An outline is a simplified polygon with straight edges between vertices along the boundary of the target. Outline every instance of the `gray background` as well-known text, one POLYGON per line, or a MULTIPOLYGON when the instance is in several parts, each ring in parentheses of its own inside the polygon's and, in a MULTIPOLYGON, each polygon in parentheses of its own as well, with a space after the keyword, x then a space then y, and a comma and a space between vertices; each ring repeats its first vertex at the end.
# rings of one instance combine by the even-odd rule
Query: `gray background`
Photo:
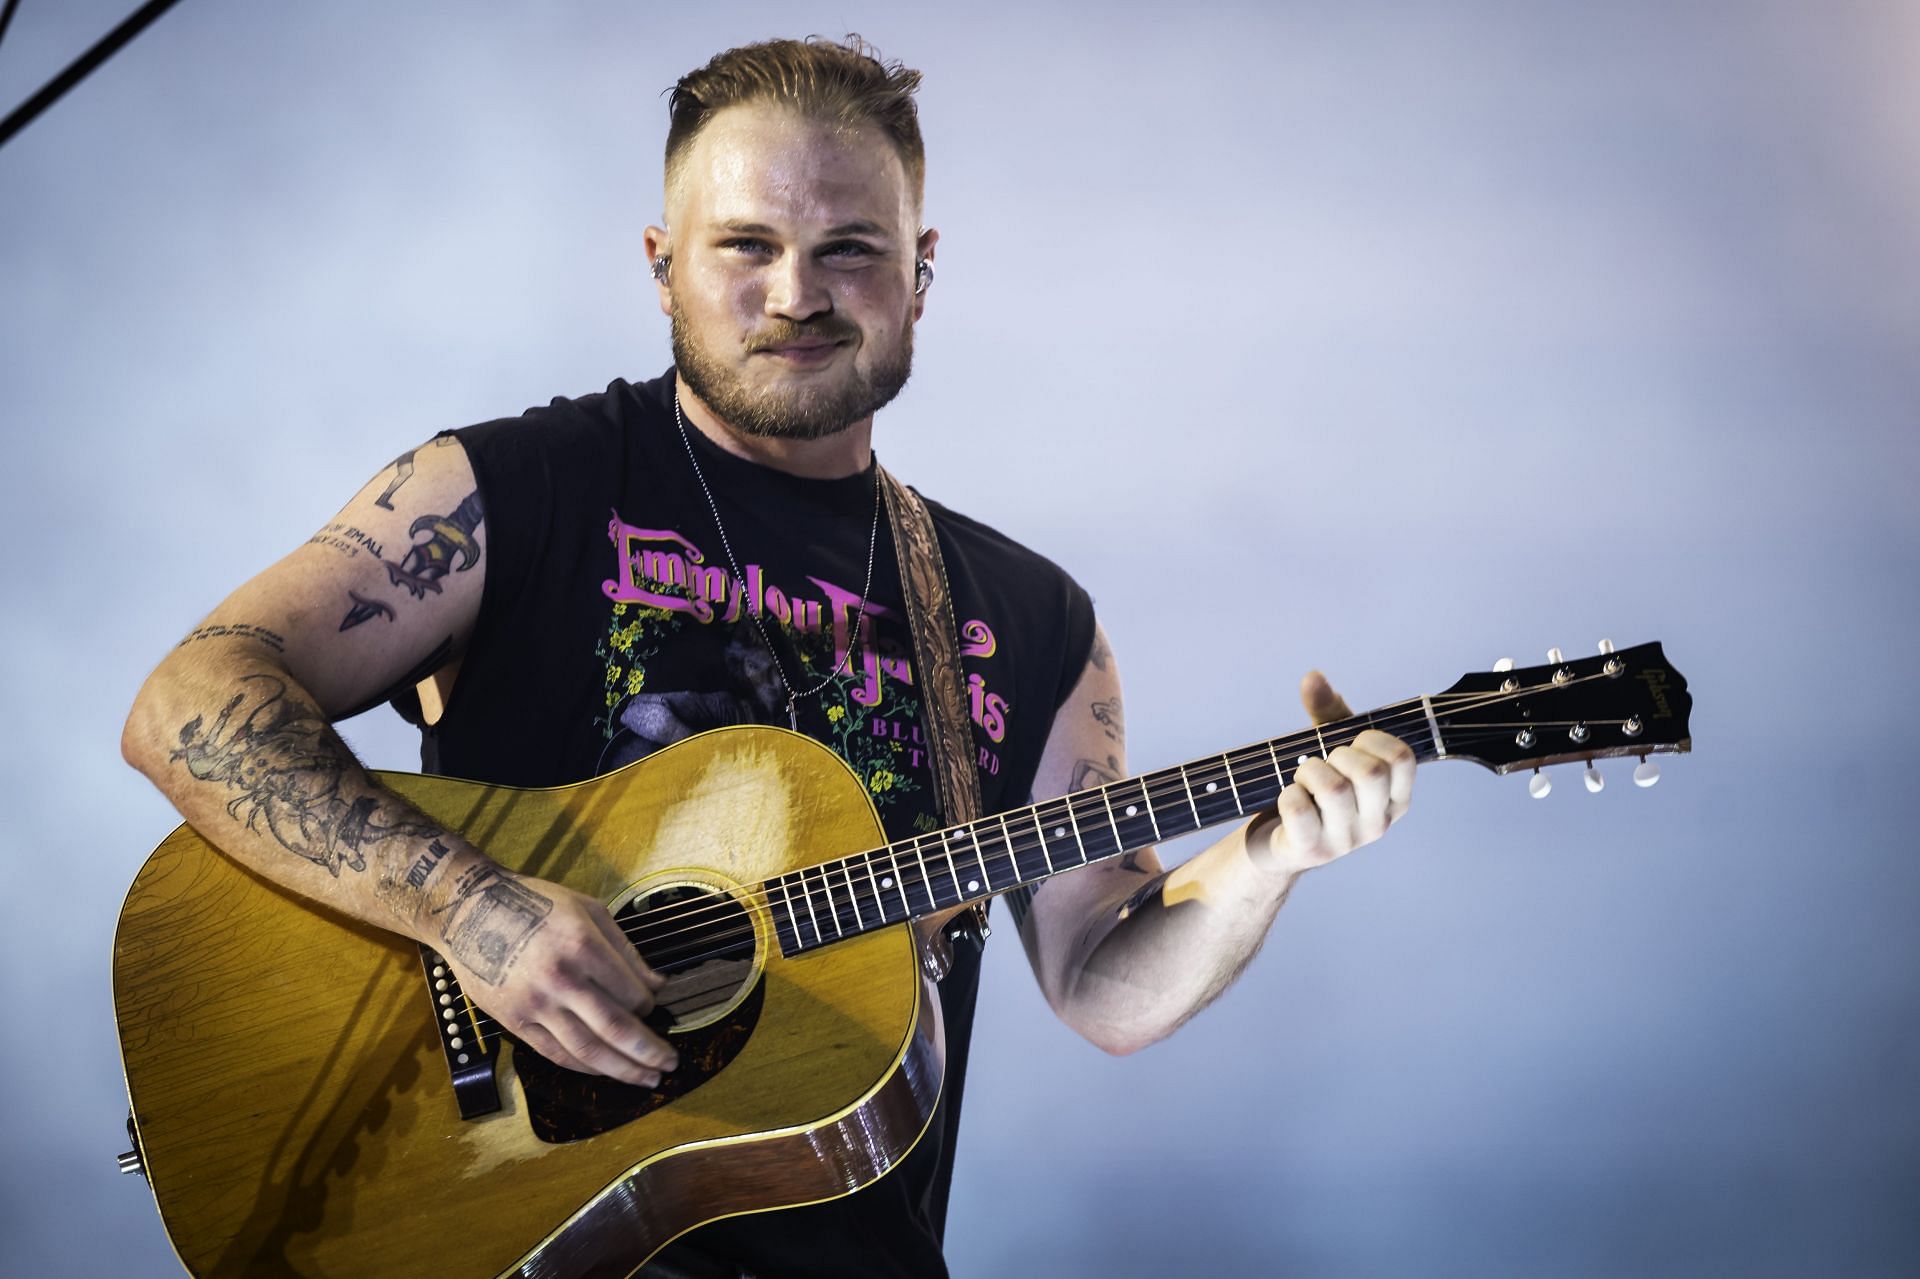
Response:
MULTIPOLYGON (((145 671, 226 589, 303 539, 378 466, 427 433, 664 368, 666 336, 644 276, 639 231, 658 214, 664 87, 721 47, 766 35, 857 30, 927 73, 928 221, 945 232, 914 383, 879 425, 882 456, 929 492, 1050 552, 1093 591, 1128 676, 1133 765, 1151 767, 1301 726, 1294 680, 1321 664, 1358 706, 1441 687, 1497 658, 1660 638, 1695 690, 1697 751, 1643 792, 1615 765, 1597 797, 1567 768, 1546 802, 1464 763, 1424 769, 1413 815, 1389 840, 1305 881, 1242 983, 1169 1043, 1109 1060, 1049 1018, 1007 929, 991 946, 949 1236, 956 1274, 1102 1275, 1891 1274, 1920 1270, 1920 973, 1911 813, 1920 343, 1920 11, 1913 3, 970 7, 964 14, 896 5, 272 4, 188 0, 0 154, 0 390, 7 846, 0 864, 4 1248, 9 1274, 166 1274, 173 1263, 146 1188, 113 1172, 124 1110, 110 1002, 109 949, 123 887, 174 818, 116 751, 121 717, 145 671)), ((133 7, 132 0, 26 0, 0 53, 0 101, 17 102, 133 7)), ((371 763, 407 766, 413 745, 384 712, 347 726, 371 763)))

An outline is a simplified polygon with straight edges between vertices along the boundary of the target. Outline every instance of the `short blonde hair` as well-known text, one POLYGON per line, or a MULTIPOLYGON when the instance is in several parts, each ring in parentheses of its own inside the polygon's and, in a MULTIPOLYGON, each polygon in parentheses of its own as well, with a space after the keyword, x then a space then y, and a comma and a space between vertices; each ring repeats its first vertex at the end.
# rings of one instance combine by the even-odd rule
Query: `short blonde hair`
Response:
POLYGON ((871 124, 882 129, 893 142, 903 163, 917 208, 924 196, 925 155, 913 97, 922 75, 898 62, 883 63, 875 50, 857 35, 849 35, 843 43, 815 36, 802 40, 781 39, 742 46, 717 54, 708 64, 682 77, 669 93, 670 124, 665 151, 666 181, 671 190, 679 163, 712 115, 729 106, 765 101, 785 104, 807 117, 843 125, 871 124))

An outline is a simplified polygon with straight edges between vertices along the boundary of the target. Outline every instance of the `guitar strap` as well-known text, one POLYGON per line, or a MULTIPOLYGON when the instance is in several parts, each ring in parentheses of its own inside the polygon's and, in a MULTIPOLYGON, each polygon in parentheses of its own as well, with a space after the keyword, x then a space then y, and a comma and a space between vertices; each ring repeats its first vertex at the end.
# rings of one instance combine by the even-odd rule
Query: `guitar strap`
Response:
MULTIPOLYGON (((958 631, 948 581, 930 512, 922 498, 881 466, 879 476, 900 565, 907 619, 914 647, 914 667, 928 733, 928 753, 939 810, 950 825, 971 822, 984 815, 959 653, 958 631)), ((966 907, 949 931, 954 937, 969 928, 982 944, 989 933, 985 901, 966 907)), ((952 956, 936 947, 927 951, 927 964, 936 979, 944 974, 952 956)))

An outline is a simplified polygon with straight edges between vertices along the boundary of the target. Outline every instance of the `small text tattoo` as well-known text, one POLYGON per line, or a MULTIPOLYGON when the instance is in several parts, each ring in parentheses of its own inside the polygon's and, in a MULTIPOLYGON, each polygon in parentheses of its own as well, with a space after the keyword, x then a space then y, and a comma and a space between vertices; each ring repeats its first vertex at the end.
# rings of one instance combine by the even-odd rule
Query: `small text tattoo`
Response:
POLYGON ((257 641, 277 651, 284 652, 284 638, 276 632, 260 626, 243 624, 212 624, 199 627, 184 638, 177 647, 182 647, 189 643, 205 640, 231 638, 257 641))
POLYGON ((468 966, 485 984, 500 985, 516 956, 553 910, 551 900, 487 864, 469 868, 455 886, 453 897, 433 912, 446 917, 441 934, 451 956, 468 966))
POLYGON ((333 523, 309 539, 309 544, 321 545, 340 552, 349 557, 356 557, 363 547, 376 558, 384 558, 384 549, 379 541, 358 527, 342 523, 333 523))
POLYGON ((432 871, 449 852, 448 847, 437 838, 430 842, 428 847, 413 864, 407 873, 406 881, 409 886, 415 889, 422 889, 432 871))

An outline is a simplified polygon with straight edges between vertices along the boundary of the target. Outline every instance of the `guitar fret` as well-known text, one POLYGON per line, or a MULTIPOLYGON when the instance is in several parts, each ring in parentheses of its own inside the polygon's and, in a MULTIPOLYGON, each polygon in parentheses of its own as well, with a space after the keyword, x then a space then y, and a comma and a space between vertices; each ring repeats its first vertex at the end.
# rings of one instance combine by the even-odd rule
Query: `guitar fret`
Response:
POLYGON ((810 920, 812 922, 816 941, 823 944, 825 939, 821 931, 811 898, 811 891, 806 881, 806 873, 804 869, 798 873, 810 920))
POLYGON ((873 899, 875 907, 883 924, 889 922, 886 910, 875 871, 873 855, 869 854, 863 857, 870 883, 873 889, 873 899))
POLYGON ((1194 818, 1196 830, 1204 827, 1205 822, 1201 819, 1186 767, 1184 765, 1177 768, 1188 802, 1194 818))
POLYGON ((1028 810, 1037 834, 1048 875, 1055 873, 1043 826, 1039 820, 1038 807, 1034 806, 1028 810))
POLYGON ((865 925, 860 914, 857 894, 852 875, 852 867, 851 860, 843 862, 842 870, 847 883, 850 901, 854 917, 856 932, 865 932, 865 925))
POLYGON ((834 897, 831 879, 826 869, 822 866, 820 876, 829 920, 834 923, 837 938, 845 935, 839 916, 838 907, 834 897))
POLYGON ((1147 787, 1144 777, 1135 779, 1139 785, 1141 790, 1142 804, 1145 810, 1154 833, 1156 843, 1163 839, 1152 799, 1147 787))
POLYGON ((1228 784, 1233 797, 1235 807, 1239 814, 1244 816, 1246 810, 1240 799, 1238 787, 1233 776, 1231 758, 1224 752, 1220 757, 1226 770, 1228 784))
POLYGON ((1070 796, 1064 804, 1069 821, 1080 856, 1081 865, 1087 864, 1089 857, 1085 842, 1081 834, 1071 801, 1070 796))
POLYGON ((1287 784, 1274 740, 1269 739, 1266 745, 1273 764, 1276 783, 1280 790, 1284 791, 1287 784))
POLYGON ((986 891, 991 892, 993 888, 991 876, 986 865, 982 846, 974 829, 970 826, 955 833, 957 838, 966 838, 972 847, 975 862, 982 878, 978 881, 970 881, 968 896, 977 895, 981 890, 980 884, 984 884, 986 891))
POLYGON ((782 876, 774 881, 780 886, 783 901, 787 910, 793 937, 793 947, 796 952, 800 949, 803 941, 799 928, 798 921, 791 899, 791 886, 786 877, 782 876))
POLYGON ((1113 832, 1117 848, 1125 849, 1126 843, 1119 830, 1112 807, 1109 794, 1110 786, 1102 786, 1099 791, 1101 800, 1105 809, 1109 825, 1113 832))
POLYGON ((903 918, 911 918, 912 908, 905 890, 904 877, 900 870, 898 855, 898 845, 889 845, 887 849, 892 870, 892 882, 901 899, 903 918))
POLYGON ((1028 874, 1021 864, 1011 831, 1005 813, 996 815, 1011 864, 1015 883, 1021 883, 1038 876, 1028 874))
POLYGON ((951 849, 944 835, 941 840, 942 850, 945 855, 954 889, 956 902, 964 898, 966 894, 963 892, 951 849))

